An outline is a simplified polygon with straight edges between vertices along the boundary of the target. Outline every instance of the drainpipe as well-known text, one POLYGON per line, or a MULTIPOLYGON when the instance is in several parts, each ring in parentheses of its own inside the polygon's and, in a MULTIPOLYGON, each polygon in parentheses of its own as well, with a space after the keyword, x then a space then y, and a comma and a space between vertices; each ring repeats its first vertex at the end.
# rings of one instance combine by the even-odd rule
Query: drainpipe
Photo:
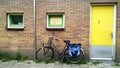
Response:
POLYGON ((36 59, 36 0, 33 0, 33 9, 34 21, 34 59, 36 59))

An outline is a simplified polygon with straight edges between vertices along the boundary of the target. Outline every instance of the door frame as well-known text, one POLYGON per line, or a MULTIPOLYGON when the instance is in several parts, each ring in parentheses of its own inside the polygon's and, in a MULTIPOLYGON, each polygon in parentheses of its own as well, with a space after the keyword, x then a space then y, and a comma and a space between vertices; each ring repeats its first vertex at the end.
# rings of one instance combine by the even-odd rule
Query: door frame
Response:
POLYGON ((91 4, 90 7, 90 30, 89 39, 89 43, 90 47, 89 48, 89 55, 90 55, 89 59, 92 60, 115 60, 116 50, 116 19, 117 19, 116 15, 117 11, 116 8, 116 4, 91 4), (113 28, 113 40, 112 53, 112 58, 110 59, 111 58, 106 59, 108 58, 103 59, 105 58, 92 58, 90 54, 91 54, 91 48, 90 50, 91 47, 90 42, 91 38, 90 40, 91 36, 90 33, 91 35, 91 27, 92 27, 91 23, 93 23, 91 21, 92 17, 91 19, 92 11, 92 6, 94 6, 95 5, 114 5, 114 15, 113 28))

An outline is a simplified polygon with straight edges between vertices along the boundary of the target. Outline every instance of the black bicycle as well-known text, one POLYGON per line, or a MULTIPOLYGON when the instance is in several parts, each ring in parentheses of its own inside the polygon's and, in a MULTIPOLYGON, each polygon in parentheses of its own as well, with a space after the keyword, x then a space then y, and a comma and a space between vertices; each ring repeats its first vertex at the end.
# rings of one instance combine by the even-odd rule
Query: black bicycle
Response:
POLYGON ((62 41, 65 42, 66 46, 65 44, 63 51, 62 49, 62 52, 59 51, 57 47, 53 44, 53 40, 55 40, 60 41, 57 39, 55 39, 53 32, 52 34, 49 38, 48 43, 46 44, 43 43, 41 48, 39 48, 36 52, 36 59, 45 61, 46 60, 52 59, 54 56, 55 51, 58 55, 59 53, 60 58, 65 59, 69 62, 72 63, 79 63, 82 59, 83 61, 84 56, 84 52, 82 48, 81 49, 81 44, 70 44, 70 42, 71 41, 67 40, 62 41))

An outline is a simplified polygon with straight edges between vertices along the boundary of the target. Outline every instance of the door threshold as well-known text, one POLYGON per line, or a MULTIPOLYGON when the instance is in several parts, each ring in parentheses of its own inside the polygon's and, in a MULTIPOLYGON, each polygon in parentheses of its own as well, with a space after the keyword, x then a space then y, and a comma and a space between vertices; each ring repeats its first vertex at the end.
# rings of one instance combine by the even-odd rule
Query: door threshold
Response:
POLYGON ((90 58, 90 60, 111 60, 112 61, 114 59, 110 58, 90 58))
POLYGON ((103 63, 113 63, 115 61, 111 58, 92 58, 91 57, 90 62, 99 61, 103 63))

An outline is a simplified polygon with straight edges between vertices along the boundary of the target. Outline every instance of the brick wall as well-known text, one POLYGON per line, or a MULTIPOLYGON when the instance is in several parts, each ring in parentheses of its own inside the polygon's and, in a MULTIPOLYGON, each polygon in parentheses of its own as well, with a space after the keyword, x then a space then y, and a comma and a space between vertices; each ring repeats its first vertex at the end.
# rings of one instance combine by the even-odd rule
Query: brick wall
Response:
MULTIPOLYGON (((40 44, 40 41, 43 41, 44 37, 48 36, 49 34, 50 36, 50 33, 54 32, 57 37, 60 37, 58 38, 65 40, 63 39, 68 39, 72 42, 70 43, 81 43, 82 45, 82 49, 83 47, 86 53, 87 54, 88 54, 89 48, 89 39, 90 17, 90 4, 88 0, 37 0, 37 8, 36 6, 37 12, 37 19, 36 17, 37 21, 37 44, 39 48, 40 44), (65 29, 63 30, 46 30, 46 25, 47 19, 46 21, 47 16, 47 13, 51 13, 52 12, 60 13, 64 12, 65 16, 65 29)), ((61 50, 64 46, 64 44, 62 42, 57 45, 61 50)), ((89 57, 87 56, 86 56, 87 58, 89 57)))
POLYGON ((32 58, 33 56, 33 1, 31 0, 0 0, 0 50, 5 50, 15 52, 22 52, 22 53, 31 55, 32 58), (7 23, 7 13, 23 13, 24 15, 24 20, 25 26, 24 30, 8 30, 6 29, 7 25, 6 27, 7 23))
POLYGON ((117 26, 117 30, 116 41, 117 39, 116 44, 116 60, 120 62, 120 0, 118 0, 117 7, 117 23, 116 28, 117 26))

